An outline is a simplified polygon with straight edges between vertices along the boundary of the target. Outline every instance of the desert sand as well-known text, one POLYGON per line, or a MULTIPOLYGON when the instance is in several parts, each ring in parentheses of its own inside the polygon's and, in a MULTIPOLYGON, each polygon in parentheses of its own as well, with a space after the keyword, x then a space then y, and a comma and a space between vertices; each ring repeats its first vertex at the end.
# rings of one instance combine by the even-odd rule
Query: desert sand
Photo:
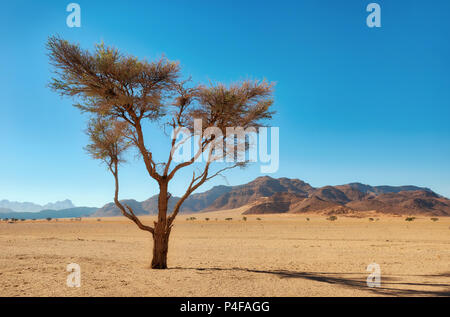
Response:
MULTIPOLYGON (((420 217, 411 222, 406 222, 404 217, 375 216, 374 221, 364 218, 338 217, 337 221, 328 221, 324 215, 270 215, 248 216, 245 222, 239 210, 232 210, 179 216, 172 232, 168 259, 170 270, 150 270, 152 243, 151 236, 123 217, 94 219, 88 217, 79 222, 68 219, 17 222, 13 224, 0 222, 0 296, 239 296, 450 296, 450 218, 441 218, 434 223, 430 218, 420 217), (65 268, 71 262, 81 266, 81 288, 70 288, 65 285, 68 273, 65 268), (381 270, 381 288, 369 288, 366 283, 368 263, 379 263, 381 270), (186 220, 193 215, 197 220, 186 220)), ((141 217, 145 223, 152 224, 153 217, 141 217)))

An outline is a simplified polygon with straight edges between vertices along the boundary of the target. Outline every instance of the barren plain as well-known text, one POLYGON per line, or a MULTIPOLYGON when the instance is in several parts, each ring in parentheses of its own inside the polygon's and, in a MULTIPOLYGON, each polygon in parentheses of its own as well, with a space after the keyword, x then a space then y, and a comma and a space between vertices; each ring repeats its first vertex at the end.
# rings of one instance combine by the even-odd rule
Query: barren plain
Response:
MULTIPOLYGON (((80 221, 68 219, 29 221, 12 223, 0 222, 0 296, 261 296, 450 296, 450 218, 441 217, 437 222, 421 216, 408 223, 404 217, 373 216, 361 218, 340 217, 335 221, 328 221, 324 215, 259 215, 243 217, 240 209, 179 216, 172 231, 170 243, 168 270, 150 270, 152 239, 147 232, 141 231, 124 217, 104 218, 84 218, 80 221), (70 288, 66 284, 67 275, 66 266, 75 262, 81 266, 81 287, 70 288), (366 280, 369 273, 365 270, 371 262, 379 264, 381 271, 381 287, 368 288, 366 280), (186 220, 193 216, 196 220, 186 220)), ((152 224, 153 216, 141 217, 145 223, 152 224)))

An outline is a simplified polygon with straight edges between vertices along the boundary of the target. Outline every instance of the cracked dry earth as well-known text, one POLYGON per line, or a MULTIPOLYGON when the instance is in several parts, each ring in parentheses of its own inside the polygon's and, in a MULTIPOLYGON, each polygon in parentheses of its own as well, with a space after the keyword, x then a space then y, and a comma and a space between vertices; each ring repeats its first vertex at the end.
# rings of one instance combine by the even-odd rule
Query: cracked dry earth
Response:
MULTIPOLYGON (((123 218, 84 219, 80 222, 70 220, 28 221, 11 224, 0 221, 0 296, 450 296, 450 218, 441 218, 436 223, 424 217, 406 223, 403 218, 379 217, 379 221, 370 221, 366 218, 340 218, 332 223, 319 215, 273 215, 247 216, 247 222, 236 211, 195 214, 196 220, 187 221, 185 215, 180 216, 172 232, 169 253, 169 270, 149 270, 152 247, 151 237, 123 218), (68 273, 65 268, 71 262, 81 266, 81 288, 69 288, 66 284, 68 273), (381 288, 367 288, 367 265, 374 262, 381 267, 381 288), (234 217, 226 222, 225 217, 234 217)), ((144 222, 152 224, 152 217, 143 217, 144 222)))

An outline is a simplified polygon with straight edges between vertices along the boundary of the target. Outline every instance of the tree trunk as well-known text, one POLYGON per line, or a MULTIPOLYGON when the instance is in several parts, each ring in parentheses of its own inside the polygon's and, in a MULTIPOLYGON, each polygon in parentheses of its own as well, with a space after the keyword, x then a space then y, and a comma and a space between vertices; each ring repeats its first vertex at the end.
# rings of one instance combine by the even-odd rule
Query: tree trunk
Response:
POLYGON ((151 265, 151 269, 167 269, 167 261, 168 245, 170 233, 170 228, 167 228, 167 208, 169 196, 168 195, 168 186, 167 182, 160 182, 160 191, 158 199, 158 220, 155 224, 154 232, 153 237, 154 242, 153 249, 153 257, 151 265))
POLYGON ((153 247, 153 257, 151 265, 151 269, 167 269, 167 263, 168 245, 170 232, 159 232, 155 230, 155 233, 153 238, 154 242, 153 247))

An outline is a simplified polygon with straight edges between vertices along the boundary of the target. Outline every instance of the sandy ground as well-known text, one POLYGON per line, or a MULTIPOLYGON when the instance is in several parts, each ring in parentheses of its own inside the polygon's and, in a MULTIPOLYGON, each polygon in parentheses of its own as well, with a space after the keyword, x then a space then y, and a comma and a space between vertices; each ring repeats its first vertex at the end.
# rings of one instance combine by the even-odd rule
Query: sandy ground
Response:
MULTIPOLYGON (((327 221, 323 215, 272 215, 250 216, 244 222, 238 210, 194 215, 196 220, 187 221, 188 215, 180 215, 172 232, 169 253, 169 269, 161 271, 149 269, 152 246, 151 236, 124 218, 83 219, 80 223, 71 220, 23 222, 12 224, 0 222, 0 296, 387 296, 450 296, 450 218, 441 218, 436 223, 427 218, 419 218, 412 222, 406 222, 403 218, 382 217, 371 222, 366 218, 359 219, 339 217, 337 221, 327 221), (81 288, 70 288, 65 285, 68 273, 65 268, 71 262, 81 266, 81 288), (381 270, 381 288, 369 288, 366 283, 368 263, 379 263, 381 270), (234 217, 226 222, 225 217, 234 217)), ((152 217, 143 217, 144 222, 152 223, 152 217)))

